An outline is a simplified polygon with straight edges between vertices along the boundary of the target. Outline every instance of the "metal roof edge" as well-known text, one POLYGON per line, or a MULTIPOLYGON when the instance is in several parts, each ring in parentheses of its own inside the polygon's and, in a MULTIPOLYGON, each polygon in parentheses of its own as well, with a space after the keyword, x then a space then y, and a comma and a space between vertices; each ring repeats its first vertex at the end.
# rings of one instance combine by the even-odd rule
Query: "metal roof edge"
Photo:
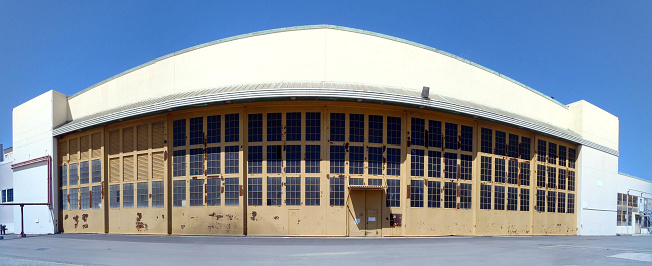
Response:
POLYGON ((245 38, 275 33, 290 31, 312 29, 332 29, 364 34, 408 44, 444 55, 471 65, 501 77, 513 83, 529 90, 567 109, 570 107, 526 85, 498 72, 471 61, 447 52, 425 45, 404 39, 384 34, 354 28, 325 24, 319 24, 315 25, 311 25, 297 26, 273 29, 238 35, 217 40, 197 45, 159 57, 153 60, 122 72, 109 78, 99 82, 87 88, 68 97, 69 100, 85 92, 125 75, 137 70, 174 56, 202 48, 217 44, 245 38))
POLYGON ((652 180, 649 180, 638 177, 628 174, 622 172, 618 172, 618 174, 624 176, 632 178, 643 181, 650 183, 652 183, 652 180))

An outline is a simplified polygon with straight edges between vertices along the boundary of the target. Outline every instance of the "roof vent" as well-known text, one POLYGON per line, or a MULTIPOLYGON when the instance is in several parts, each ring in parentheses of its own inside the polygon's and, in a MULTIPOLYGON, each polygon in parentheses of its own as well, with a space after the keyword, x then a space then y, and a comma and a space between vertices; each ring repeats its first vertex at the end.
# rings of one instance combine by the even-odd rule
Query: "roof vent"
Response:
POLYGON ((429 99, 429 87, 425 86, 424 85, 421 93, 421 97, 425 99, 429 99))

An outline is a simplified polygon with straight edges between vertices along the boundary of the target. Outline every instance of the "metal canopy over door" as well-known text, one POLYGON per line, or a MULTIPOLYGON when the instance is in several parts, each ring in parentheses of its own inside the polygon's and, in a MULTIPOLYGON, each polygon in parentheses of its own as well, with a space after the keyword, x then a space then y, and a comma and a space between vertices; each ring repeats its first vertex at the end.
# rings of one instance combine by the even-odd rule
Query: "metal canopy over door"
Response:
POLYGON ((371 187, 367 186, 361 187, 356 187, 350 186, 349 199, 347 202, 348 216, 348 236, 355 236, 378 237, 382 236, 382 232, 381 227, 382 223, 381 219, 382 215, 382 203, 383 187, 371 187))

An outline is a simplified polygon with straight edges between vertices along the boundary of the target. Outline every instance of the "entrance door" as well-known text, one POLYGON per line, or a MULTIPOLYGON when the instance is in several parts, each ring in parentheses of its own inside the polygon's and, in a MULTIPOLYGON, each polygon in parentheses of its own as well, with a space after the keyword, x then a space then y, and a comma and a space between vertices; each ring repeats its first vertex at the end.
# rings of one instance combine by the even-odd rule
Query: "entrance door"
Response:
POLYGON ((635 218, 635 234, 641 234, 641 217, 640 215, 636 215, 635 218))
POLYGON ((288 210, 288 235, 299 235, 299 210, 297 209, 292 209, 288 210))
POLYGON ((349 224, 348 227, 348 236, 356 236, 379 237, 382 235, 381 224, 382 226, 381 215, 382 191, 378 190, 351 190, 349 193, 350 201, 347 203, 349 224))

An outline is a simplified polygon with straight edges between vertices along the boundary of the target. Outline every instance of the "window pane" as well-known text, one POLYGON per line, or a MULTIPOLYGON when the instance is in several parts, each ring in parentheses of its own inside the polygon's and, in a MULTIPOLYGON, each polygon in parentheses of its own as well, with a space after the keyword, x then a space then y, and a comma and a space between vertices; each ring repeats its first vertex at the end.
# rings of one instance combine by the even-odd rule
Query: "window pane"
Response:
POLYGON ((203 206, 203 179, 191 179, 190 182, 190 206, 203 206))
POLYGON ((330 141, 345 141, 345 114, 341 113, 331 113, 330 116, 330 141))
POLYGON ((495 148, 494 152, 495 152, 496 155, 502 155, 502 156, 506 155, 506 133, 501 131, 496 131, 495 148))
POLYGON ((152 184, 152 207, 164 207, 164 185, 163 181, 153 181, 152 184))
POLYGON ((176 177, 185 176, 186 174, 186 150, 178 150, 173 152, 173 176, 176 177))
POLYGON ((519 178, 521 187, 522 186, 529 186, 530 184, 530 164, 526 162, 521 162, 520 165, 520 176, 519 178))
POLYGON ((558 187, 558 189, 565 190, 566 188, 566 170, 564 169, 559 169, 558 187))
POLYGON ((424 199, 423 195, 424 189, 423 190, 424 181, 422 180, 411 180, 410 193, 410 207, 423 207, 423 199, 424 199))
POLYGON ((428 207, 431 208, 440 208, 441 206, 441 193, 440 182, 438 181, 428 181, 428 207))
POLYGON ((481 128, 481 152, 486 153, 492 153, 492 151, 493 130, 485 128, 481 128))
POLYGON ((281 184, 281 178, 279 177, 268 177, 267 180, 267 205, 270 206, 281 206, 281 201, 282 203, 281 196, 282 191, 281 184))
POLYGON ((447 182, 445 183, 444 192, 444 208, 456 208, 457 194, 457 184, 453 182, 447 182))
POLYGON ((494 203, 494 210, 504 210, 505 208, 505 187, 501 186, 495 186, 494 203))
POLYGON ((149 207, 149 193, 148 184, 147 182, 143 182, 141 183, 137 183, 137 207, 139 208, 143 207, 145 208, 149 207))
POLYGON ((92 209, 101 209, 102 207, 102 186, 93 186, 91 190, 91 205, 92 209))
POLYGON ((460 126, 461 130, 460 140, 461 142, 461 150, 470 152, 472 151, 473 141, 473 127, 462 125, 460 126))
POLYGON ((398 149, 388 148, 387 151, 387 175, 394 176, 400 176, 400 155, 401 157, 400 151, 402 150, 398 149))
POLYGON ((81 188, 80 189, 80 196, 81 200, 80 209, 90 209, 90 196, 91 198, 89 187, 83 187, 81 188))
POLYGON ((320 145, 306 145, 306 155, 305 153, 306 158, 305 163, 306 167, 305 171, 307 172, 305 173, 320 173, 320 162, 321 160, 320 145))
POLYGON ((548 166, 547 168, 548 170, 548 188, 556 188, 556 168, 548 166))
POLYGON ((507 182, 510 184, 518 184, 518 161, 511 159, 508 162, 508 178, 507 182))
POLYGON ((180 120, 173 121, 173 145, 174 147, 185 146, 186 144, 186 119, 182 119, 180 120))
POLYGON ((249 146, 249 157, 247 161, 247 172, 250 174, 262 174, 263 172, 263 146, 249 146))
POLYGON ((269 145, 271 146, 267 146, 267 173, 281 173, 282 163, 282 145, 269 145))
POLYGON ((368 142, 371 143, 383 143, 383 116, 373 115, 369 115, 368 118, 369 119, 368 124, 368 135, 369 139, 368 142))
POLYGON ((364 179, 362 178, 350 178, 349 181, 349 185, 364 185, 364 179))
POLYGON ((411 118, 411 136, 409 145, 422 146, 426 145, 425 144, 425 121, 424 119, 416 118, 411 118))
POLYGON ((505 159, 495 158, 495 173, 494 182, 501 183, 505 183, 505 159))
POLYGON ((492 187, 491 185, 487 185, 481 184, 480 199, 480 209, 485 209, 490 210, 491 208, 491 199, 492 187))
POLYGON ((481 181, 485 181, 490 182, 492 181, 492 174, 491 176, 492 170, 492 159, 491 157, 481 156, 481 181))
POLYGON ((239 204, 239 178, 225 178, 225 206, 238 206, 239 204))
POLYGON ((344 178, 330 178, 330 206, 344 206, 344 178))
POLYGON ((178 181, 173 181, 173 206, 176 207, 185 207, 186 205, 186 181, 184 180, 176 180, 178 181))
POLYGON ((371 186, 382 186, 383 182, 383 179, 379 179, 372 178, 368 179, 368 184, 371 186))
POLYGON ((518 188, 510 187, 508 187, 508 197, 507 210, 517 211, 517 202, 518 192, 518 188))
POLYGON ((457 179, 457 154, 455 153, 446 153, 444 154, 445 160, 444 158, 445 164, 445 178, 453 179, 457 179))
POLYGON ((280 113, 268 113, 267 116, 267 141, 282 141, 282 114, 280 113))
POLYGON ((544 212, 545 210, 545 191, 543 190, 537 190, 537 203, 536 208, 537 212, 544 212))
POLYGON ((301 173, 301 145, 286 145, 286 173, 301 173))
POLYGON ((88 184, 89 182, 89 162, 82 162, 78 165, 80 165, 79 170, 79 174, 80 184, 88 184))
MULTIPOLYGON (((60 210, 67 210, 68 208, 68 196, 67 189, 62 189, 61 191, 60 189, 59 200, 59 206, 60 210)), ((3 203, 6 202, 6 197, 5 193, 6 193, 3 189, 2 194, 2 201, 3 203)))
POLYGON ((92 182, 94 183, 101 182, 101 170, 102 172, 101 165, 101 160, 99 159, 97 159, 92 161, 92 182))
POLYGON ((301 124, 302 126, 301 119, 301 113, 297 112, 292 112, 294 113, 286 113, 286 132, 287 130, 286 136, 286 140, 289 141, 301 141, 301 124))
POLYGON ((556 164, 557 162, 557 145, 554 143, 549 143, 548 148, 548 163, 552 164, 556 164))
POLYGON ((78 189, 76 188, 70 188, 69 190, 69 194, 68 194, 70 206, 69 207, 70 210, 76 210, 79 208, 78 195, 78 189))
POLYGON ((371 175, 382 175, 383 173, 383 152, 381 147, 368 147, 368 174, 371 175))
POLYGON ((338 145, 333 145, 331 146, 330 147, 330 173, 337 174, 344 174, 344 170, 345 152, 344 146, 338 145))
POLYGON ((461 183, 460 186, 460 209, 471 209, 472 205, 472 184, 461 183))
POLYGON ((546 152, 547 142, 542 140, 538 140, 537 143, 537 161, 541 162, 542 163, 546 161, 546 152))
POLYGON ((350 146, 349 149, 350 150, 349 155, 349 174, 363 174, 364 164, 364 148, 361 146, 350 146))
POLYGON ((519 144, 519 136, 514 134, 509 134, 508 157, 518 158, 519 144))
POLYGON ((411 167, 410 172, 411 176, 424 176, 424 150, 416 149, 411 149, 411 167))
POLYGON ((221 204, 221 179, 217 178, 210 178, 206 181, 207 183, 206 188, 207 206, 220 206, 221 204))
POLYGON ((123 208, 133 208, 134 206, 134 187, 132 183, 128 183, 130 184, 123 184, 123 199, 122 197, 123 203, 123 208))
POLYGON ((364 142, 364 115, 360 114, 350 114, 349 123, 349 141, 352 142, 364 142))
POLYGON ((286 205, 291 206, 296 206, 301 205, 301 178, 299 177, 287 177, 286 180, 286 205))
POLYGON ((221 117, 220 115, 217 115, 213 116, 208 116, 207 119, 207 143, 217 143, 221 142, 221 117))
POLYGON ((79 181, 78 170, 78 164, 74 163, 76 164, 70 164, 69 169, 69 185, 74 186, 72 185, 77 185, 79 181))
POLYGON ((556 192, 552 191, 548 191, 548 202, 547 200, 548 206, 547 211, 550 212, 555 212, 556 210, 556 192))
POLYGON ((248 205, 251 206, 262 206, 262 178, 249 178, 248 181, 248 205))
POLYGON ((221 172, 221 165, 220 159, 221 155, 220 153, 221 148, 219 147, 211 147, 206 149, 207 153, 206 157, 207 169, 207 175, 219 175, 221 172))
POLYGON ((521 191, 520 198, 520 211, 529 211, 529 189, 521 188, 520 191, 521 191))
POLYGON ((387 119, 387 144, 397 145, 401 145, 401 118, 399 117, 394 117, 388 116, 387 119))
POLYGON ((251 142, 260 142, 262 141, 263 123, 263 115, 261 114, 249 114, 248 117, 248 141, 251 142))
POLYGON ((559 145, 559 165, 562 166, 566 166, 567 149, 565 146, 559 145))
POLYGON ((237 114, 229 114, 225 115, 225 142, 238 142, 239 140, 239 114, 235 113, 237 114))
POLYGON ((438 121, 429 120, 428 141, 428 146, 431 147, 441 148, 442 146, 442 122, 438 121))
POLYGON ((225 173, 228 174, 235 174, 239 173, 239 147, 237 146, 229 146, 225 147, 225 173))
POLYGON ((307 177, 306 179, 305 190, 305 194, 306 206, 319 206, 320 204, 320 178, 318 177, 307 177))
POLYGON ((320 135, 321 137, 321 113, 315 112, 307 112, 306 115, 306 141, 319 141, 321 140, 320 135))
POLYGON ((387 207, 400 207, 400 180, 387 179, 387 183, 386 204, 387 207))
POLYGON ((67 186, 68 180, 68 175, 67 171, 68 171, 67 165, 63 165, 59 167, 59 182, 60 186, 67 186))
POLYGON ((445 128, 446 132, 445 137, 445 148, 448 149, 458 149, 458 128, 457 124, 451 123, 445 123, 445 128))
POLYGON ((198 117, 194 118, 190 118, 190 145, 204 144, 203 143, 203 136, 204 138, 203 129, 203 117, 198 117))
POLYGON ((566 194, 562 192, 559 192, 558 195, 558 199, 557 212, 560 213, 566 213, 566 206, 565 208, 566 202, 566 194))
POLYGON ((472 180, 472 172, 473 172, 472 168, 472 164, 473 160, 471 155, 467 155, 461 154, 460 157, 460 179, 465 180, 472 180))
POLYGON ((531 152, 531 142, 530 138, 526 137, 521 137, 520 152, 520 158, 526 160, 530 160, 531 156, 530 154, 531 152))
POLYGON ((192 176, 203 175, 203 151, 202 147, 197 149, 190 149, 190 175, 192 176))

